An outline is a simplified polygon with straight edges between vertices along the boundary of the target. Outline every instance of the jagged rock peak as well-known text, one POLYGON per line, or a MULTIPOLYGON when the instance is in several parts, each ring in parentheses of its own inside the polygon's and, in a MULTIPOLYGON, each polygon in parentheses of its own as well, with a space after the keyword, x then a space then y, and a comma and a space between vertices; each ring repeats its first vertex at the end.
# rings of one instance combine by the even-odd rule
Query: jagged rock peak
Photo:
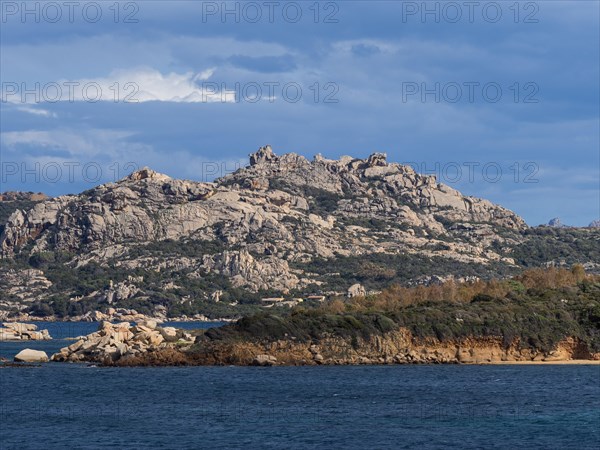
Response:
POLYGON ((124 179, 130 181, 137 181, 147 179, 151 179, 159 181, 169 180, 172 179, 168 176, 157 172, 147 167, 145 167, 132 173, 124 179))
MULTIPOLYGON (((388 166, 387 157, 387 153, 375 152, 370 155, 367 159, 363 160, 348 156, 343 156, 338 160, 325 158, 321 153, 316 154, 313 159, 313 162, 346 166, 355 161, 364 163, 364 167, 384 167, 388 166)), ((251 167, 264 162, 277 161, 281 161, 300 157, 299 155, 292 153, 284 155, 280 157, 275 154, 270 145, 266 145, 259 148, 256 152, 249 155, 251 167)))
POLYGON ((548 222, 548 226, 550 227, 559 228, 564 228, 565 226, 562 222, 560 218, 557 217, 552 219, 548 222))
POLYGON ((600 228, 600 219, 598 219, 591 222, 588 227, 591 228, 600 228))
POLYGON ((260 163, 270 161, 277 158, 276 154, 273 151, 270 145, 268 145, 259 148, 257 152, 249 155, 250 159, 250 165, 253 166, 260 163))
POLYGON ((367 165, 370 167, 380 166, 384 167, 387 166, 387 154, 385 153, 373 153, 368 157, 367 161, 367 165))

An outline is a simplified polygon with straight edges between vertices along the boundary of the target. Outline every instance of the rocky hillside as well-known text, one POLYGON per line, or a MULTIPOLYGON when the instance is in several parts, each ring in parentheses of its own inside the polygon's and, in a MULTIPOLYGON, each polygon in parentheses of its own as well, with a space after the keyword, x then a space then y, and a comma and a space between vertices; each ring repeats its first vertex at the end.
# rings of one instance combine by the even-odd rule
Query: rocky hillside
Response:
MULTIPOLYGON (((460 279, 509 274, 520 266, 554 262, 529 260, 529 252, 519 248, 533 239, 524 221, 514 213, 488 201, 467 196, 436 181, 434 176, 417 174, 410 167, 387 162, 385 154, 374 154, 365 160, 347 157, 331 161, 318 155, 311 161, 294 153, 277 156, 268 145, 250 156, 250 165, 211 183, 173 179, 145 168, 117 182, 102 185, 83 193, 42 200, 14 210, 4 223, 0 237, 0 311, 26 310, 39 315, 69 316, 112 307, 132 308, 148 314, 176 316, 204 313, 212 317, 242 315, 256 309, 257 305, 294 304, 303 299, 348 294, 367 294, 393 284, 425 284, 454 277, 460 279)), ((573 239, 584 247, 560 253, 555 263, 591 262, 599 233, 590 229, 588 234, 573 239)))

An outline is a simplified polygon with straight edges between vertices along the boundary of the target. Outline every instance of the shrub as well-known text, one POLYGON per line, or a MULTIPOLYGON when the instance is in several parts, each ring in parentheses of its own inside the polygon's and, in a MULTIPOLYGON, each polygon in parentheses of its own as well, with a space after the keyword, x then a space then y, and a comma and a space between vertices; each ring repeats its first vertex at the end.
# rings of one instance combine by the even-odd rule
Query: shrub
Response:
POLYGON ((407 328, 416 339, 435 339, 444 341, 483 337, 500 338, 506 348, 518 341, 521 347, 549 351, 567 337, 579 338, 594 352, 600 351, 600 277, 584 275, 580 270, 555 269, 542 274, 538 270, 528 271, 512 280, 469 283, 453 286, 451 290, 440 287, 393 288, 379 296, 347 300, 345 304, 339 300, 310 309, 303 307, 293 309, 289 315, 280 315, 263 313, 242 319, 235 324, 207 331, 206 338, 217 340, 248 340, 269 341, 281 339, 296 339, 300 341, 317 341, 328 336, 348 337, 353 346, 358 346, 358 338, 384 334, 402 327, 407 328), (443 298, 452 291, 461 301, 451 301, 443 298), (529 283, 534 287, 524 290, 529 283))

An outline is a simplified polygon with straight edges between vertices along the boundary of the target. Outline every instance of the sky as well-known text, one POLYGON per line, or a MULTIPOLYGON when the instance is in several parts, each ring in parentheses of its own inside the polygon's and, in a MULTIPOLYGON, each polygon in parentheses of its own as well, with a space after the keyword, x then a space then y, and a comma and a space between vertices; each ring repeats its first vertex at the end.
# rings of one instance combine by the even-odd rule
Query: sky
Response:
POLYGON ((80 192, 98 184, 117 180, 144 165, 173 177, 209 182, 248 163, 248 154, 269 143, 277 154, 295 152, 310 158, 319 153, 330 159, 346 155, 364 158, 374 152, 386 152, 390 161, 408 164, 469 195, 486 198, 518 213, 532 226, 559 216, 566 225, 585 226, 600 216, 600 1, 429 1, 391 1, 203 2, 199 1, 75 2, 0 1, 0 190, 42 191, 52 196, 80 192))

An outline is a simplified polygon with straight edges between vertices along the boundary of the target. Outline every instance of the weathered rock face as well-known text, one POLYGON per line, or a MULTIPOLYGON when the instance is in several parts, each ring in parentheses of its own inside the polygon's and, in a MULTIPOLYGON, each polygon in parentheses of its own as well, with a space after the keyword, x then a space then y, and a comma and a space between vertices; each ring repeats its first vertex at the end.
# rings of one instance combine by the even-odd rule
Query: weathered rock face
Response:
POLYGON ((63 348, 57 353, 51 356, 53 361, 83 362, 82 361, 90 362, 111 363, 123 358, 134 357, 158 350, 163 350, 171 347, 173 343, 178 343, 180 347, 193 344, 194 338, 187 332, 169 327, 160 329, 155 321, 148 320, 131 327, 128 321, 116 324, 102 321, 97 332, 84 336, 79 340, 67 347, 63 348))
POLYGON ((348 289, 347 296, 351 298, 352 297, 357 297, 364 296, 366 295, 366 291, 364 287, 360 284, 359 285, 358 283, 353 285, 348 289))
MULTIPOLYGON (((18 254, 40 264, 30 269, 3 268, 0 260, 0 311, 47 300, 52 292, 75 302, 89 299, 115 307, 128 300, 148 298, 146 279, 136 275, 86 293, 83 299, 66 288, 57 292, 43 268, 43 256, 48 253, 60 255, 64 267, 82 268, 93 264, 130 273, 144 271, 161 274, 165 281, 158 291, 176 291, 189 280, 199 283, 207 279, 227 278, 231 285, 251 292, 268 291, 288 292, 322 285, 327 277, 297 267, 316 259, 355 258, 376 254, 437 256, 462 263, 487 264, 500 261, 508 266, 514 262, 497 254, 497 246, 519 237, 506 237, 499 230, 519 231, 527 227, 522 219, 510 211, 485 200, 464 196, 457 191, 436 181, 435 177, 418 174, 410 167, 388 162, 385 154, 376 153, 365 159, 343 157, 339 160, 329 160, 317 155, 312 162, 294 153, 277 156, 268 145, 250 156, 250 166, 210 183, 174 179, 145 168, 115 183, 105 184, 77 195, 63 196, 42 201, 25 211, 17 210, 10 216, 0 236, 0 252, 5 261, 18 254), (176 255, 165 256, 160 243, 180 243, 176 255), (166 273, 175 273, 183 279, 169 279, 166 273)), ((208 299, 223 286, 213 282, 199 297, 208 299)), ((340 288, 342 296, 353 282, 340 288)))
POLYGON ((323 338, 316 344, 295 341, 290 339, 266 342, 248 341, 219 341, 199 340, 193 350, 176 350, 176 356, 173 348, 162 348, 139 354, 134 357, 121 359, 113 363, 119 365, 247 365, 262 366, 285 365, 348 365, 371 364, 484 364, 522 362, 550 363, 575 360, 600 361, 600 353, 591 353, 585 345, 575 338, 569 338, 559 343, 555 349, 547 352, 522 347, 515 341, 508 348, 498 338, 467 338, 457 341, 422 341, 414 339, 408 330, 401 329, 384 335, 353 339, 338 337, 323 338))
POLYGON ((271 255, 266 257, 259 261, 254 258, 247 250, 242 250, 235 252, 226 251, 221 254, 205 257, 203 265, 209 271, 213 271, 231 278, 234 287, 245 286, 255 291, 272 289, 280 291, 286 291, 299 285, 299 279, 294 275, 290 273, 290 269, 287 262, 271 255))
POLYGON ((108 244, 115 244, 130 240, 140 242, 179 237, 206 225, 207 208, 197 208, 193 202, 203 199, 212 193, 213 186, 206 183, 194 183, 170 178, 146 168, 133 174, 116 184, 107 184, 80 195, 59 197, 37 204, 29 212, 16 211, 9 219, 1 240, 2 252, 11 254, 20 244, 35 240, 34 252, 52 249, 67 251, 97 250, 108 244), (164 209, 170 212, 162 214, 164 209))
POLYGON ((563 224, 560 218, 557 217, 552 219, 548 222, 548 226, 550 227, 557 228, 563 228, 567 226, 563 224))
POLYGON ((29 324, 13 322, 5 322, 0 330, 0 341, 10 341, 33 340, 48 340, 52 339, 47 329, 37 331, 37 326, 33 324, 29 324))
POLYGON ((372 218, 379 215, 386 218, 397 217, 401 207, 405 205, 412 210, 426 208, 433 208, 423 214, 422 220, 436 227, 434 217, 426 217, 434 211, 445 217, 466 222, 491 222, 511 228, 524 228, 525 224, 523 220, 510 211, 484 200, 463 196, 457 191, 436 181, 435 176, 417 174, 411 167, 394 163, 388 164, 385 154, 377 153, 373 154, 366 160, 344 157, 339 160, 328 160, 318 155, 312 162, 299 155, 289 154, 278 157, 267 146, 251 156, 252 165, 218 180, 220 184, 233 185, 238 188, 251 188, 255 185, 276 188, 286 184, 288 190, 302 195, 306 193, 305 188, 318 189, 342 196, 348 196, 350 201, 345 203, 344 212, 372 218))
POLYGON ((36 350, 28 349, 24 349, 17 354, 13 359, 17 362, 24 362, 35 363, 48 362, 49 360, 47 355, 45 352, 36 350))
POLYGON ((43 296, 52 285, 52 282, 46 278, 43 271, 36 269, 5 269, 0 267, 0 299, 0 318, 4 319, 5 317, 2 312, 12 308, 22 309, 26 307, 37 299, 43 296), (17 302, 9 300, 14 298, 17 302))
POLYGON ((343 196, 350 191, 351 197, 338 199, 338 207, 332 211, 333 215, 353 214, 357 216, 395 218, 402 217, 412 225, 425 225, 438 230, 439 226, 431 215, 434 210, 441 215, 469 222, 491 222, 514 228, 525 228, 524 222, 512 212, 483 200, 463 196, 452 188, 436 182, 435 177, 416 174, 410 167, 386 162, 385 155, 375 154, 364 160, 345 157, 338 161, 316 158, 312 163, 300 155, 286 154, 278 158, 268 145, 251 156, 251 165, 212 183, 175 180, 146 168, 134 173, 117 183, 105 184, 80 195, 59 197, 36 204, 29 212, 17 211, 10 217, 1 240, 2 253, 12 255, 22 244, 34 240, 37 251, 52 248, 63 250, 97 250, 111 244, 121 244, 129 240, 143 242, 187 236, 199 231, 206 237, 214 236, 214 225, 227 220, 233 229, 227 239, 232 243, 242 241, 251 230, 269 232, 282 239, 288 237, 289 229, 280 223, 285 215, 302 219, 309 208, 304 189, 308 187, 343 196), (253 186, 271 186, 269 192, 256 192, 253 186), (253 182, 260 178, 265 179, 268 183, 253 182), (421 208, 434 208, 422 213, 421 208))
POLYGON ((251 166, 261 163, 266 162, 273 160, 276 156, 273 151, 270 145, 260 148, 256 153, 249 155, 250 161, 251 166))

